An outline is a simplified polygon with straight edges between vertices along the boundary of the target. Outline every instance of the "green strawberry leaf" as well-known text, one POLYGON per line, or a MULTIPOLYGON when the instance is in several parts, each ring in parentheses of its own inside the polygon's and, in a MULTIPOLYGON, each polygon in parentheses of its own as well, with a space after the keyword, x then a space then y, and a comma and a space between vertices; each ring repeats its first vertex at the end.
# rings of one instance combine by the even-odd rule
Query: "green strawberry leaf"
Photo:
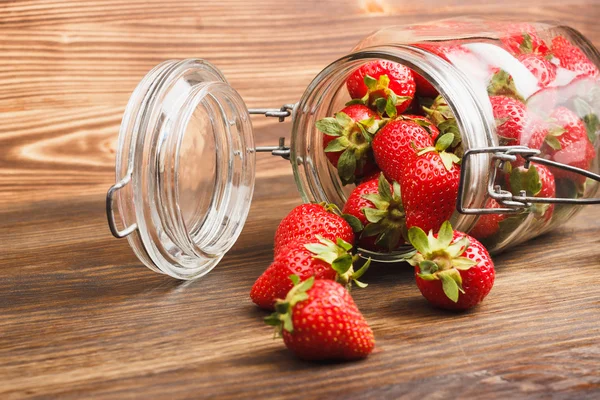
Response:
POLYGON ((378 192, 381 197, 386 200, 390 200, 392 199, 392 195, 390 190, 390 186, 383 173, 381 173, 378 179, 378 192))
POLYGON ((389 87, 390 79, 387 74, 384 74, 379 77, 378 84, 379 88, 387 88, 389 87))
POLYGON ((389 118, 394 118, 397 116, 396 101, 395 96, 392 91, 388 97, 388 98, 385 105, 385 111, 389 118))
POLYGON ((366 86, 369 90, 376 90, 377 88, 378 81, 374 78, 369 75, 365 75, 364 80, 364 82, 366 86))
POLYGON ((452 241, 454 232, 450 222, 446 220, 441 226, 438 233, 438 248, 441 249, 448 247, 452 241))
POLYGON ((597 114, 592 113, 583 117, 583 121, 586 127, 588 138, 592 144, 594 144, 597 136, 596 132, 600 126, 600 121, 597 114))
POLYGON ((351 279, 355 281, 361 278, 368 269, 370 266, 371 262, 371 258, 368 258, 367 260, 360 269, 352 274, 351 279))
POLYGON ((459 297, 459 292, 465 293, 462 287, 462 279, 459 272, 455 269, 449 269, 438 274, 438 275, 442 282, 442 287, 444 292, 448 298, 452 301, 456 303, 459 297))
POLYGON ((386 110, 387 103, 387 99, 383 97, 381 97, 376 99, 374 104, 376 109, 379 114, 384 114, 386 110))
POLYGON ((421 228, 413 226, 408 231, 408 237, 409 241, 416 250, 423 255, 430 254, 430 249, 429 240, 426 234, 421 228))
POLYGON ((348 138, 344 136, 340 136, 328 143, 324 150, 326 152, 337 152, 342 151, 348 148, 350 144, 350 142, 348 138))
POLYGON ((436 140, 435 149, 439 152, 445 151, 449 146, 451 146, 454 140, 454 134, 452 133, 446 133, 442 135, 436 140))
POLYGON ((367 220, 372 223, 375 224, 381 221, 388 214, 387 210, 383 210, 367 207, 366 207, 362 209, 362 210, 367 220))
POLYGON ((519 47, 520 51, 525 54, 532 53, 533 51, 533 47, 532 38, 530 34, 528 33, 524 33, 523 36, 523 40, 519 47))
POLYGON ((374 223, 370 223, 365 226, 365 227, 362 232, 361 237, 372 237, 378 235, 384 231, 385 227, 380 224, 374 223))
POLYGON ((452 171, 453 164, 460 164, 461 160, 459 157, 452 153, 449 153, 444 151, 440 153, 440 156, 445 167, 448 171, 452 171))
POLYGON ((336 241, 337 246, 341 248, 345 251, 349 251, 351 250, 353 246, 352 245, 341 238, 337 238, 336 241))
POLYGON ((466 257, 457 257, 452 260, 452 266, 455 268, 459 270, 467 270, 473 266, 477 265, 477 262, 466 257))
POLYGON ((354 123, 354 120, 345 113, 343 112, 339 112, 335 114, 335 118, 339 124, 343 127, 344 127, 348 126, 354 123))
POLYGON ((352 256, 349 254, 344 254, 334 260, 331 264, 332 268, 340 275, 342 275, 346 273, 352 266, 352 256))
POLYGON ((418 264, 420 272, 420 275, 432 275, 438 271, 439 269, 438 265, 434 262, 430 260, 424 260, 418 263, 418 264))
POLYGON ((318 120, 315 125, 318 130, 327 135, 332 136, 341 136, 343 132, 343 127, 336 119, 331 117, 329 117, 318 120))
POLYGON ((376 245, 391 251, 396 248, 400 241, 401 235, 401 231, 398 229, 385 229, 380 235, 377 239, 375 243, 376 245))
POLYGON ((354 152, 349 149, 342 153, 338 161, 337 167, 339 175, 343 184, 353 183, 354 181, 357 162, 354 152))
POLYGON ((384 199, 381 195, 373 193, 369 193, 371 194, 365 194, 361 196, 363 198, 369 201, 374 204, 376 208, 381 210, 383 209, 387 209, 389 205, 389 201, 392 199, 384 199))
POLYGON ((547 135, 545 139, 546 144, 548 144, 552 149, 556 150, 560 150, 562 147, 560 142, 556 136, 551 135, 547 135))
POLYGON ((364 228, 361 221, 356 217, 352 215, 348 214, 341 214, 342 218, 347 222, 355 233, 361 232, 364 228))
POLYGON ((294 286, 298 285, 300 283, 300 279, 297 275, 293 274, 289 276, 289 278, 292 282, 294 286))

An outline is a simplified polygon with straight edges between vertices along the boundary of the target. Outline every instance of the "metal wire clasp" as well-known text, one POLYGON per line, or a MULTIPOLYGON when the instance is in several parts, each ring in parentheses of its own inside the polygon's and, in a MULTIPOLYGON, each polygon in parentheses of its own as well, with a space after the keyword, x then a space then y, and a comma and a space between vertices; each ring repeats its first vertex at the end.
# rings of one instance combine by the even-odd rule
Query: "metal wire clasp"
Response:
POLYGON ((502 170, 506 161, 515 162, 518 155, 525 159, 525 168, 529 168, 531 162, 549 166, 582 175, 593 180, 600 182, 600 175, 591 172, 586 170, 539 157, 540 151, 523 146, 497 146, 481 148, 470 149, 465 152, 462 159, 461 173, 458 190, 457 209, 461 214, 495 214, 518 213, 530 207, 535 203, 587 205, 585 204, 600 204, 600 198, 546 198, 527 196, 526 192, 522 191, 516 195, 506 190, 502 189, 500 185, 495 185, 496 172, 498 169, 502 170), (466 182, 469 163, 473 155, 491 153, 494 164, 494 170, 489 174, 488 187, 488 195, 504 207, 500 208, 469 208, 464 205, 464 193, 467 186, 466 182))
MULTIPOLYGON (((291 117, 294 109, 297 105, 297 104, 285 104, 278 109, 248 109, 249 114, 254 115, 264 115, 267 117, 274 117, 279 118, 279 122, 284 122, 286 117, 291 117)), ((272 155, 281 157, 289 161, 291 151, 290 147, 285 145, 285 138, 280 137, 278 146, 259 146, 255 148, 255 152, 270 152, 272 155)))

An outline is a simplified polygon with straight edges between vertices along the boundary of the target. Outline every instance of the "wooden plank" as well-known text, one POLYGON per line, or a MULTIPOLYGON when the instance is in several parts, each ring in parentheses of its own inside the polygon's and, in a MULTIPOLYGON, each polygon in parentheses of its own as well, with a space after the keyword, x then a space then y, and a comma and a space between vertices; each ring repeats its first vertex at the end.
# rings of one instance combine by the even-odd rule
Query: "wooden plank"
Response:
MULTIPOLYGON (((408 4, 398 1, 217 1, 48 1, 5 1, 0 6, 0 268, 0 398, 300 398, 425 398, 468 397, 597 398, 600 394, 600 248, 598 240, 599 208, 588 207, 564 227, 497 257, 497 283, 485 303, 474 311, 456 315, 434 310, 421 299, 407 265, 376 265, 367 273, 368 289, 352 293, 377 335, 377 351, 364 362, 315 364, 294 360, 261 322, 263 315, 248 299, 249 286, 272 259, 272 238, 278 222, 299 200, 288 163, 259 154, 256 193, 249 220, 238 242, 213 273, 198 282, 181 283, 141 267, 126 242, 111 238, 104 216, 104 194, 113 181, 117 131, 127 98, 141 77, 156 63, 169 58, 206 57, 220 67, 251 107, 277 106, 298 99, 313 76, 378 26, 468 14, 559 20, 578 29, 600 46, 599 12, 595 0, 531 1, 424 1, 408 4)), ((255 118, 256 142, 267 145, 289 134, 290 124, 255 118)))

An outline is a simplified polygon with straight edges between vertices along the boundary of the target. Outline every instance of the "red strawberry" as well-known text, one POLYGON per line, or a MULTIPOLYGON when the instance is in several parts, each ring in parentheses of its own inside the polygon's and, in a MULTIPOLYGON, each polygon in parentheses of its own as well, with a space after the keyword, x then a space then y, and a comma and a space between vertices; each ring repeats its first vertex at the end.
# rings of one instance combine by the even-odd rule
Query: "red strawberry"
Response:
POLYGON ((343 185, 356 182, 355 180, 376 171, 377 167, 374 162, 371 149, 371 143, 373 136, 379 128, 378 121, 380 117, 366 106, 357 104, 348 106, 336 113, 334 118, 324 118, 316 122, 316 126, 323 134, 323 145, 325 153, 330 162, 336 167, 343 185))
POLYGON ((330 240, 336 240, 339 238, 353 245, 354 243, 354 233, 351 226, 341 216, 334 214, 335 206, 325 204, 303 204, 294 208, 280 223, 276 231, 274 241, 274 252, 276 254, 284 247, 291 243, 307 243, 316 239, 318 235, 330 240))
POLYGON ((546 58, 538 54, 531 53, 529 54, 525 54, 518 56, 518 60, 535 76, 538 81, 539 88, 544 88, 556 79, 556 67, 546 58))
POLYGON ((365 64, 356 70, 348 79, 346 83, 351 98, 356 99, 361 99, 364 104, 374 107, 382 114, 386 112, 389 117, 394 117, 408 108, 415 94, 416 87, 412 72, 409 68, 401 64, 385 60, 377 60, 365 64))
MULTIPOLYGON (((472 236, 480 240, 488 238, 494 235, 499 231, 500 227, 499 223, 504 220, 508 216, 505 214, 484 214, 479 217, 476 224, 473 228, 469 233, 472 236)), ((497 201, 492 198, 488 198, 485 205, 485 208, 492 209, 497 209, 502 207, 497 201)))
POLYGON ((430 231, 429 235, 419 228, 415 227, 411 228, 408 233, 410 241, 417 251, 416 255, 409 261, 415 268, 415 274, 416 282, 423 296, 433 305, 441 308, 453 310, 463 310, 473 307, 482 301, 490 291, 493 285, 495 276, 494 266, 490 256, 484 246, 472 237, 463 233, 453 231, 450 223, 446 221, 441 227, 439 233, 435 235, 430 231))
POLYGON ((275 326, 278 333, 282 335, 286 347, 298 357, 307 360, 353 360, 367 357, 373 350, 375 343, 373 333, 348 292, 342 285, 330 280, 315 280, 311 278, 301 283, 298 277, 292 276, 295 285, 284 300, 278 301, 275 306, 276 312, 264 320, 267 324, 275 326))
POLYGON ((535 53, 544 56, 548 53, 549 49, 543 40, 538 37, 536 33, 536 29, 530 24, 511 24, 511 25, 503 29, 507 34, 501 38, 502 43, 504 44, 508 51, 515 55, 535 53))
POLYGON ((378 251, 392 251, 405 242, 403 238, 406 228, 399 184, 395 181, 391 188, 389 183, 382 174, 377 178, 362 183, 354 189, 348 198, 342 212, 356 217, 364 227, 357 244, 364 249, 378 251))
MULTIPOLYGON (((565 107, 559 107, 552 112, 550 116, 550 122, 553 127, 546 139, 543 151, 549 155, 551 160, 583 169, 588 170, 592 161, 596 155, 596 151, 588 136, 586 126, 582 120, 572 111, 565 107)), ((550 168, 557 179, 564 178, 575 180, 578 184, 585 182, 585 176, 573 173, 556 168, 550 168)))
POLYGON ((564 36, 557 36, 552 41, 551 49, 553 56, 558 59, 561 67, 576 72, 580 76, 588 76, 594 78, 599 76, 600 72, 595 64, 589 60, 582 50, 571 44, 564 36))
MULTIPOLYGON (((527 170, 522 166, 517 168, 513 168, 509 176, 507 174, 507 188, 515 195, 519 195, 523 190, 529 196, 544 198, 554 198, 556 193, 554 176, 546 166, 532 163, 527 170)), ((534 203, 532 211, 539 217, 543 217, 547 222, 552 217, 554 206, 553 204, 534 203)))
POLYGON ((399 182, 404 170, 404 165, 411 159, 416 157, 417 149, 427 148, 433 146, 432 138, 425 128, 413 121, 403 120, 396 120, 390 122, 380 130, 373 140, 372 145, 375 161, 389 180, 395 181, 399 182))
POLYGON ((460 160, 454 155, 449 153, 433 151, 428 151, 409 162, 405 167, 400 184, 402 191, 402 201, 405 210, 407 227, 416 226, 428 231, 432 230, 436 231, 444 221, 449 219, 455 211, 460 175, 460 166, 456 163, 460 160), (451 158, 445 160, 445 155, 451 158))
POLYGON ((276 299, 284 298, 293 286, 288 277, 293 274, 297 275, 301 281, 310 278, 336 280, 346 284, 353 280, 360 287, 366 286, 357 280, 369 266, 370 262, 365 263, 359 271, 354 272, 352 264, 354 260, 350 252, 353 246, 341 239, 337 239, 336 243, 330 240, 319 237, 318 242, 305 244, 297 243, 292 243, 282 249, 276 254, 273 262, 254 283, 250 293, 251 300, 260 307, 269 310, 273 310, 276 299))
POLYGON ((527 109, 523 103, 511 97, 503 96, 491 96, 490 100, 492 107, 493 115, 496 120, 497 128, 497 134, 502 145, 517 145, 521 144, 521 137, 527 125, 527 109))
POLYGON ((408 114, 404 114, 397 117, 397 119, 412 121, 423 127, 430 135, 434 144, 440 134, 440 131, 432 121, 425 116, 408 114))

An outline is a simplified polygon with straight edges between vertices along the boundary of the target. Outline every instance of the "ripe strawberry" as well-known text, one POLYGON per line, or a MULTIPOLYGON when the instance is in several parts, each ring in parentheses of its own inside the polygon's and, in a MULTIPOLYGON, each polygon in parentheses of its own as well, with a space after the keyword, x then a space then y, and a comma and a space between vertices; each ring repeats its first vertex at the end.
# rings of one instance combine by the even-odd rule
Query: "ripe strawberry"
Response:
POLYGON ((408 262, 415 267, 415 274, 416 282, 423 296, 433 305, 441 308, 453 310, 463 310, 473 307, 482 301, 490 291, 493 285, 495 276, 494 265, 485 247, 474 238, 461 232, 453 231, 450 223, 446 221, 440 228, 439 233, 435 235, 430 231, 429 235, 419 228, 415 227, 411 228, 408 233, 410 242, 418 252, 408 262))
POLYGON ((532 114, 528 113, 525 105, 519 101, 511 97, 503 96, 491 96, 490 101, 492 106, 493 114, 497 124, 497 133, 501 145, 527 145, 531 148, 538 149, 542 146, 544 139, 548 133, 546 125, 532 114))
POLYGON ((371 147, 372 138, 379 128, 380 117, 374 112, 364 105, 356 104, 345 107, 333 117, 320 119, 316 124, 317 129, 323 133, 323 145, 325 153, 332 165, 336 166, 341 180, 344 185, 352 183, 366 175, 376 171, 377 167, 374 162, 371 147))
POLYGON ((355 281, 359 287, 364 285, 356 280, 368 269, 369 261, 356 274, 353 269, 353 258, 350 252, 353 246, 341 239, 337 239, 336 243, 330 240, 320 237, 313 243, 292 243, 282 249, 276 254, 273 262, 254 283, 250 293, 251 300, 260 307, 272 311, 276 300, 285 297, 293 285, 289 278, 291 274, 297 275, 301 281, 313 276, 317 279, 339 280, 344 283, 355 281))
POLYGON ((403 238, 406 228, 404 214, 404 209, 401 201, 400 186, 396 181, 391 186, 382 173, 379 177, 363 183, 356 187, 348 198, 342 212, 356 217, 364 227, 357 245, 368 250, 391 252, 404 242, 403 238))
MULTIPOLYGON (((552 112, 550 116, 550 123, 552 126, 544 144, 543 151, 548 154, 551 160, 583 169, 588 170, 592 161, 596 155, 596 151, 588 136, 586 126, 582 120, 572 111, 565 107, 559 107, 552 112)), ((585 183, 585 176, 569 172, 556 168, 550 168, 557 179, 564 178, 571 179, 578 183, 585 183)))
POLYGON ((560 66, 571 71, 575 72, 580 76, 586 76, 594 78, 600 76, 600 72, 595 64, 589 60, 582 50, 571 44, 564 36, 558 36, 552 39, 551 51, 554 57, 558 59, 560 66))
POLYGON ((518 60, 535 76, 538 82, 538 86, 542 88, 546 87, 556 79, 556 67, 546 58, 538 54, 531 53, 529 54, 525 54, 518 56, 518 60))
POLYGON ((367 357, 373 350, 375 343, 373 333, 348 292, 342 285, 330 280, 315 280, 311 278, 301 283, 297 276, 291 276, 294 286, 283 300, 279 300, 275 306, 276 313, 264 319, 266 323, 276 327, 276 332, 283 336, 285 346, 298 357, 307 360, 353 360, 367 357))
POLYGON ((433 142, 435 143, 440 134, 440 130, 438 128, 431 120, 424 116, 418 115, 408 114, 404 114, 397 117, 397 119, 415 122, 416 123, 424 128, 430 135, 433 142))
MULTIPOLYGON (((529 196, 544 198, 554 198, 556 193, 554 176, 546 166, 539 164, 535 164, 531 163, 528 169, 522 166, 517 168, 513 168, 510 174, 506 176, 507 182, 507 188, 515 195, 519 195, 523 190, 529 196)), ((547 222, 552 216, 554 208, 554 204, 534 203, 532 210, 538 218, 543 218, 547 222)))
POLYGON ((349 93, 352 99, 360 99, 361 103, 378 110, 381 114, 385 113, 392 118, 406 110, 414 97, 416 87, 412 72, 409 68, 401 64, 385 60, 377 60, 365 64, 356 70, 348 79, 346 83, 349 93))
MULTIPOLYGON (((469 233, 473 237, 480 240, 494 236, 500 229, 499 223, 504 220, 507 216, 506 214, 484 214, 479 217, 476 224, 469 233)), ((485 208, 492 209, 497 209, 502 207, 497 201, 492 198, 488 198, 485 205, 485 208)))
POLYGON ((393 120, 380 130, 373 140, 372 145, 374 155, 376 163, 386 176, 390 180, 399 182, 404 170, 404 164, 417 156, 417 149, 427 148, 433 146, 432 138, 425 128, 414 121, 402 120, 393 120))
POLYGON ((439 94, 437 90, 430 82, 419 74, 413 71, 413 76, 415 81, 416 87, 416 95, 423 97, 434 98, 438 96, 439 94))
MULTIPOLYGON (((405 167, 400 184, 402 191, 402 202, 404 206, 406 218, 406 224, 408 228, 415 226, 425 230, 437 230, 445 220, 449 219, 454 212, 458 193, 458 186, 460 178, 460 166, 456 163, 460 160, 454 155, 443 151, 430 150, 411 160, 405 167)), ((438 141, 437 146, 441 143, 438 141)))
POLYGON ((275 255, 284 247, 291 243, 307 243, 316 239, 318 235, 330 240, 336 240, 339 238, 353 245, 354 243, 354 233, 352 227, 340 216, 335 213, 336 207, 329 204, 303 204, 294 208, 280 223, 275 233, 274 244, 275 255))
POLYGON ((543 40, 538 37, 536 33, 536 29, 530 24, 512 24, 503 29, 506 33, 501 39, 501 41, 509 52, 510 52, 514 55, 535 53, 544 56, 548 53, 549 49, 543 40))

